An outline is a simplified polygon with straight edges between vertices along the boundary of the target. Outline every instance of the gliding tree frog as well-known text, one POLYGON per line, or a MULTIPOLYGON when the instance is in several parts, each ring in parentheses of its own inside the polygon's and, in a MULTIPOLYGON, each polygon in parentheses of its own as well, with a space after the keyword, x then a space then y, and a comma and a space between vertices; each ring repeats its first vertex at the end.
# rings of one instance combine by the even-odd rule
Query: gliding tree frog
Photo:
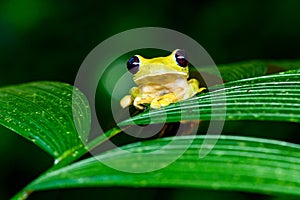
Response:
POLYGON ((127 63, 127 68, 134 76, 133 80, 138 86, 131 88, 130 95, 124 96, 120 102, 121 107, 125 108, 126 107, 133 104, 137 109, 143 109, 145 104, 150 104, 150 107, 156 109, 191 97, 205 89, 204 87, 199 88, 199 84, 198 80, 194 79, 187 80, 189 76, 189 70, 188 63, 184 50, 176 49, 169 56, 147 59, 139 55, 136 55, 130 58, 127 63))

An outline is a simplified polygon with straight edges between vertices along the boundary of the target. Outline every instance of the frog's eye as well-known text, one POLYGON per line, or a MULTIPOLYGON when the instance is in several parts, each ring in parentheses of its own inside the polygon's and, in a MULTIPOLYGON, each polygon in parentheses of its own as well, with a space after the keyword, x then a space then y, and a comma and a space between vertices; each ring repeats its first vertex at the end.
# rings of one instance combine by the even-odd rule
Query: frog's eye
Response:
POLYGON ((179 51, 178 49, 175 53, 175 59, 178 65, 184 68, 187 67, 188 63, 187 57, 185 52, 184 51, 179 49, 179 51))
POLYGON ((135 74, 139 71, 140 61, 138 57, 139 56, 134 56, 130 58, 127 63, 127 69, 133 74, 135 74))

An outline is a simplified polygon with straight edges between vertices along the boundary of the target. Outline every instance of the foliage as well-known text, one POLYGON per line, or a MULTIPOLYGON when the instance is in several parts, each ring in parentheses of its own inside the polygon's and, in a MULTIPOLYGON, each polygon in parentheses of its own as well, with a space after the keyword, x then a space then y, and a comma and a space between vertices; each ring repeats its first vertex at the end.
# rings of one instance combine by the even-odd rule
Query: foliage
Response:
MULTIPOLYGON (((0 123, 27 139, 31 141, 52 156, 55 161, 53 167, 25 187, 14 198, 25 198, 33 191, 57 188, 99 186, 168 187, 188 187, 250 191, 262 193, 274 193, 300 195, 300 176, 298 167, 300 162, 299 145, 278 141, 256 138, 229 136, 220 137, 215 147, 206 157, 199 159, 199 150, 205 136, 178 136, 147 141, 126 145, 121 148, 134 153, 129 155, 125 154, 119 149, 115 149, 101 153, 96 157, 103 161, 108 160, 121 166, 143 167, 153 163, 157 165, 163 165, 169 156, 182 150, 185 142, 192 143, 187 151, 177 160, 170 165, 160 170, 148 173, 140 173, 136 174, 121 172, 106 166, 93 157, 77 161, 80 157, 86 153, 88 149, 81 143, 87 141, 90 125, 90 112, 87 100, 81 92, 67 84, 55 82, 36 82, 0 88, 0 123), (150 151, 154 151, 168 144, 171 140, 178 143, 168 145, 164 152, 143 160, 139 155, 150 151), (75 123, 80 126, 75 129, 75 123)), ((208 92, 162 109, 147 111, 121 122, 115 127, 88 143, 88 148, 94 148, 119 133, 128 125, 170 122, 177 122, 183 120, 195 120, 208 121, 214 117, 219 120, 242 120, 300 122, 300 104, 299 100, 300 86, 300 74, 298 69, 269 75, 257 74, 255 78, 248 70, 241 70, 245 66, 256 66, 249 63, 244 65, 236 64, 234 70, 229 70, 227 66, 220 66, 221 75, 230 80, 222 86, 212 86, 208 92), (222 109, 227 112, 211 112, 214 107, 222 109)), ((300 65, 291 63, 287 69, 296 68, 300 65)), ((218 139, 215 135, 207 137, 218 139)))

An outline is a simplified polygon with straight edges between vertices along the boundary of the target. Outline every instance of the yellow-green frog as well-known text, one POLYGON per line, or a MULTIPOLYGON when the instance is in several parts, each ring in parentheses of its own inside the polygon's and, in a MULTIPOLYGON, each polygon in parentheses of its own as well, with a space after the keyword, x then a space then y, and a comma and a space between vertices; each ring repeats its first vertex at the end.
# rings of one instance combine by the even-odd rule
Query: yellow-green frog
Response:
POLYGON ((136 55, 130 58, 127 63, 127 68, 134 76, 133 80, 138 86, 131 88, 130 95, 124 96, 120 102, 121 107, 125 108, 126 107, 133 104, 137 109, 144 109, 144 104, 150 104, 150 107, 156 109, 191 97, 205 89, 204 87, 199 88, 199 84, 198 80, 194 79, 187 80, 189 76, 189 71, 188 62, 184 51, 176 48, 169 56, 147 59, 139 55, 136 55))

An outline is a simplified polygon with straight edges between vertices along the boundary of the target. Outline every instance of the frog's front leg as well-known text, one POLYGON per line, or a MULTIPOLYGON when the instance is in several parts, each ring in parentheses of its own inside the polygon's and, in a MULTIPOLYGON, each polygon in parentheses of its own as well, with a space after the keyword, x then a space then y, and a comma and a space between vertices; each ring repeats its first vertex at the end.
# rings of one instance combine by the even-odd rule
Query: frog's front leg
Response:
POLYGON ((150 104, 150 107, 156 109, 160 108, 164 106, 168 106, 169 104, 174 103, 178 101, 178 99, 174 93, 169 93, 164 95, 163 95, 159 97, 157 97, 153 99, 152 100, 150 104))
POLYGON ((131 95, 127 95, 125 96, 121 99, 120 104, 122 108, 125 108, 133 104, 135 99, 139 94, 140 93, 140 89, 137 87, 133 87, 132 89, 131 87, 130 94, 131 95))
POLYGON ((190 97, 191 97, 197 94, 198 93, 199 93, 206 89, 205 87, 200 87, 199 89, 199 84, 198 80, 194 79, 190 79, 188 82, 190 89, 190 97))
POLYGON ((133 99, 133 105, 137 108, 142 110, 143 108, 144 110, 144 104, 149 104, 151 102, 152 98, 149 94, 143 94, 143 93, 139 87, 132 87, 130 91, 132 99, 133 99))
POLYGON ((147 94, 141 94, 143 95, 138 95, 134 100, 133 104, 136 108, 140 109, 144 109, 145 108, 144 104, 150 104, 153 99, 154 98, 147 94))
POLYGON ((131 105, 132 105, 133 101, 132 95, 127 95, 125 96, 121 99, 120 104, 122 108, 125 108, 131 105))

